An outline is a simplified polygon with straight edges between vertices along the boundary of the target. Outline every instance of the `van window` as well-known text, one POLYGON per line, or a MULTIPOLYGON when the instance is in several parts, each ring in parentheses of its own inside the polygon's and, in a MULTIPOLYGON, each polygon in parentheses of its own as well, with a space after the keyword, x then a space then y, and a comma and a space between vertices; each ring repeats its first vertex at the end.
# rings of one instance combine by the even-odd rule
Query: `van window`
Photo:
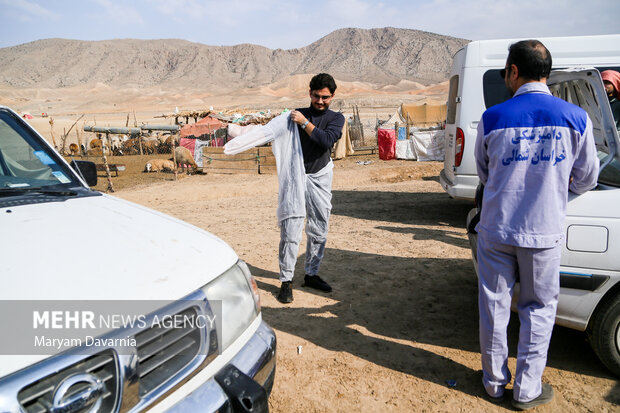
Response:
POLYGON ((459 82, 459 75, 454 75, 450 80, 449 89, 449 93, 447 107, 447 113, 446 124, 454 124, 456 120, 456 104, 457 104, 456 100, 458 92, 459 82))
MULTIPOLYGON (((485 105, 487 109, 490 107, 508 100, 511 96, 506 88, 504 81, 499 75, 500 69, 491 69, 484 73, 483 78, 483 90, 485 105)), ((620 67, 596 67, 601 72, 605 70, 611 70, 620 71, 620 67)), ((554 67, 553 70, 562 69, 554 67)))
POLYGON ((501 78, 499 69, 492 69, 484 73, 483 78, 483 90, 485 105, 487 109, 490 107, 508 100, 511 96, 506 87, 503 79, 501 78))
MULTIPOLYGON (((620 187, 620 164, 617 159, 615 159, 601 171, 598 180, 599 183, 606 184, 611 186, 620 187)), ((599 159, 603 160, 603 158, 608 155, 604 152, 599 152, 599 159)))
MULTIPOLYGON (((601 137, 608 132, 604 127, 602 108, 601 104, 608 105, 607 98, 604 103, 598 101, 596 94, 591 85, 588 81, 581 79, 574 79, 553 84, 548 87, 554 96, 579 106, 587 112, 592 122, 593 132, 595 137, 601 137)), ((616 187, 620 186, 620 165, 618 161, 614 159, 610 164, 600 171, 598 182, 616 187)), ((602 162, 609 154, 609 149, 607 146, 597 145, 599 158, 602 162)))

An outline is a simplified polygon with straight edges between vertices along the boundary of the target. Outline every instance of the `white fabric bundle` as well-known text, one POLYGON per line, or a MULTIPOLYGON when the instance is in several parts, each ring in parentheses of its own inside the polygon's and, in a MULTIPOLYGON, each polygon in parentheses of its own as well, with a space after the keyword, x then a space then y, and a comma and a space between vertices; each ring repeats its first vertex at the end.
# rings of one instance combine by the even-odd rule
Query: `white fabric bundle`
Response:
POLYGON ((257 146, 272 142, 272 150, 275 158, 279 184, 277 217, 279 225, 285 219, 295 217, 305 217, 306 213, 305 204, 305 170, 300 140, 297 125, 290 120, 290 111, 276 117, 265 125, 254 128, 247 133, 241 135, 228 142, 224 147, 224 153, 230 155, 239 153, 257 146))
POLYGON ((227 133, 229 140, 233 140, 232 139, 247 133, 253 129, 260 127, 260 125, 252 125, 242 126, 234 123, 230 123, 227 128, 227 133))

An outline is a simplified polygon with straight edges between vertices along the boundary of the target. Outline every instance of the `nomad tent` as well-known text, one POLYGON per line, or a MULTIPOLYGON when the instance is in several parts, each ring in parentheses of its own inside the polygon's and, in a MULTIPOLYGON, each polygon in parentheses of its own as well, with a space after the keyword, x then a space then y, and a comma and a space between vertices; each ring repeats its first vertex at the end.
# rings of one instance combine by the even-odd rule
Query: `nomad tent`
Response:
POLYGON ((204 138, 211 139, 218 129, 225 128, 226 124, 218 119, 208 116, 193 124, 189 124, 185 125, 181 128, 180 133, 181 138, 185 138, 192 137, 199 139, 204 138))
POLYGON ((226 142, 226 123, 212 117, 208 116, 195 123, 183 126, 180 131, 180 145, 185 147, 190 150, 198 167, 203 167, 202 148, 209 146, 223 146, 226 142))
POLYGON ((392 159, 403 159, 423 161, 444 161, 444 130, 442 126, 445 119, 446 111, 445 105, 432 105, 426 104, 420 105, 402 104, 387 121, 378 126, 377 135, 380 157, 385 160, 392 159))
POLYGON ((446 105, 430 105, 426 103, 422 105, 402 104, 400 109, 400 113, 405 123, 408 119, 410 124, 414 124, 418 127, 422 127, 435 126, 444 122, 446 118, 446 105))

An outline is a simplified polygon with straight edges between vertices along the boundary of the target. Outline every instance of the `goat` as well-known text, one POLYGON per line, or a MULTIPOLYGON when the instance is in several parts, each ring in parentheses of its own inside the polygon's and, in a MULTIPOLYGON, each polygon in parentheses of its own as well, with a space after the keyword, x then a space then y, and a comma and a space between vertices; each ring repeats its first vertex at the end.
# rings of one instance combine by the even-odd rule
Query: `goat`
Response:
POLYGON ((100 148, 102 148, 103 145, 101 139, 97 138, 95 138, 90 141, 89 145, 91 149, 100 148))
MULTIPOLYGON (((192 167, 195 172, 198 168, 198 167, 189 149, 181 146, 175 148, 175 154, 177 165, 180 165, 182 171, 185 171, 185 166, 188 165, 192 167)), ((188 172, 189 174, 189 169, 188 172)))
POLYGON ((152 154, 156 152, 159 145, 159 140, 156 138, 145 138, 142 144, 143 152, 143 154, 152 154))
POLYGON ((167 153, 171 153, 173 147, 175 147, 178 142, 179 138, 178 135, 172 135, 167 137, 164 141, 159 144, 158 149, 158 153, 163 154, 167 153))
POLYGON ((166 172, 174 172, 175 168, 174 162, 170 160, 164 159, 150 159, 145 165, 144 172, 159 172, 157 171, 166 172))
POLYGON ((122 152, 127 155, 137 155, 139 152, 139 147, 138 138, 131 138, 121 143, 121 148, 122 152))
POLYGON ((128 140, 128 139, 127 135, 118 135, 110 137, 111 151, 113 155, 121 156, 124 155, 123 150, 123 143, 128 140))

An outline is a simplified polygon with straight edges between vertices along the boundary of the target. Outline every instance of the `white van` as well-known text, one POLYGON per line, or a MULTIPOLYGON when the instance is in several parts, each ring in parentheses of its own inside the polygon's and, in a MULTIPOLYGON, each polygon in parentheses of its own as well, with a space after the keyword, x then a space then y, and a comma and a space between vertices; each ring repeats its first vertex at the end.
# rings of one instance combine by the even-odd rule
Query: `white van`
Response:
MULTIPOLYGON (((505 67, 509 45, 521 39, 472 41, 455 54, 450 78, 445 137, 445 154, 444 167, 440 174, 440 182, 445 191, 453 198, 474 200, 475 191, 479 181, 474 160, 474 149, 477 133, 477 126, 482 114, 487 108, 507 100, 510 96, 498 72, 505 67)), ((579 66, 595 67, 600 71, 608 69, 620 70, 620 34, 612 35, 570 37, 538 38, 551 52, 553 63, 553 69, 568 68, 579 66)))

